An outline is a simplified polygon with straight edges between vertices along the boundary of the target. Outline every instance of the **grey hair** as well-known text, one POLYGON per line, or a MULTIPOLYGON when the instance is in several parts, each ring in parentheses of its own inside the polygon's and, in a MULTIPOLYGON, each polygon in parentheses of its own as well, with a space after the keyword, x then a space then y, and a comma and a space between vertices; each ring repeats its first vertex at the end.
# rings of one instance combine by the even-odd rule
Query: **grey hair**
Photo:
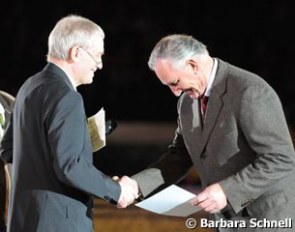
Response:
POLYGON ((67 59, 69 50, 74 46, 80 45, 78 46, 90 47, 94 45, 96 36, 100 35, 103 40, 105 35, 101 27, 96 24, 92 21, 86 18, 76 15, 69 15, 59 20, 51 32, 48 39, 48 49, 47 60, 49 57, 54 58, 63 59, 63 60, 67 59))
POLYGON ((205 45, 191 36, 182 34, 172 34, 174 35, 169 35, 162 38, 156 45, 152 51, 148 61, 148 65, 151 70, 154 70, 155 62, 159 59, 166 59, 170 61, 174 67, 178 68, 184 65, 187 59, 192 58, 201 58, 209 55, 208 51, 205 45))

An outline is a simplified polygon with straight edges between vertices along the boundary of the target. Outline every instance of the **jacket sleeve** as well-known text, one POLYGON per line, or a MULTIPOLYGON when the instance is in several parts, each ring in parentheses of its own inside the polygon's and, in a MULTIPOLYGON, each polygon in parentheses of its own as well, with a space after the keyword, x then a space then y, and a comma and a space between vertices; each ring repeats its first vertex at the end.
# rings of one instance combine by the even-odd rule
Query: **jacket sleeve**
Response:
POLYGON ((111 201, 118 201, 121 193, 120 185, 109 177, 93 166, 93 156, 88 131, 85 112, 81 95, 75 91, 70 91, 61 99, 55 105, 53 112, 50 112, 46 121, 46 125, 48 133, 48 139, 53 160, 54 169, 59 180, 66 184, 95 196, 111 201))
POLYGON ((178 128, 175 133, 175 137, 172 144, 169 147, 167 152, 162 155, 158 161, 152 164, 146 169, 132 176, 137 182, 143 197, 145 197, 154 193, 171 184, 176 183, 183 179, 193 165, 189 155, 184 144, 183 138, 180 133, 180 129, 178 128))
POLYGON ((256 159, 251 163, 237 173, 220 182, 230 204, 236 213, 251 203, 260 196, 272 188, 275 184, 293 171, 295 167, 295 159, 294 150, 289 132, 280 101, 278 97, 271 87, 267 86, 256 85, 245 89, 240 100, 240 105, 237 117, 238 122, 243 133, 250 147, 256 154, 256 159))

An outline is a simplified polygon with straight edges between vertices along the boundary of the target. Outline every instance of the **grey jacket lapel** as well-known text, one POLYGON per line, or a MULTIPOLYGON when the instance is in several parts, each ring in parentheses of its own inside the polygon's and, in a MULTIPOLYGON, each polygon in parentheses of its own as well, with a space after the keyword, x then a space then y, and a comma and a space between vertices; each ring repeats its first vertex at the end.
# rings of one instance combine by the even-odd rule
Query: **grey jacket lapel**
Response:
POLYGON ((222 97, 224 94, 226 90, 226 79, 225 79, 227 71, 227 66, 224 61, 218 60, 218 68, 209 99, 209 101, 207 107, 207 111, 202 133, 202 146, 201 150, 203 151, 210 137, 212 129, 214 128, 218 117, 223 105, 223 102, 222 97))
POLYGON ((181 129, 183 134, 184 139, 186 140, 186 144, 188 149, 190 153, 199 152, 200 152, 200 147, 199 143, 196 143, 196 141, 201 141, 202 139, 202 124, 200 116, 200 110, 199 101, 196 99, 191 99, 185 92, 181 97, 178 103, 179 123, 181 129))

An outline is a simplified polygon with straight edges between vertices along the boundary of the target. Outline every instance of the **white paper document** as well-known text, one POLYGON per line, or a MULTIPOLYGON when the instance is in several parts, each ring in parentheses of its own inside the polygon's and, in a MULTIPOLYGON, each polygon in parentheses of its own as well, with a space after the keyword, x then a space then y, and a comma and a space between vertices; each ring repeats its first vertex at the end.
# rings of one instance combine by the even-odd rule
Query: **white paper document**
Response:
POLYGON ((103 108, 101 108, 96 114, 88 118, 88 128, 92 145, 93 149, 93 152, 95 152, 102 148, 106 145, 105 125, 105 112, 103 108))
POLYGON ((152 196, 136 204, 136 206, 155 213, 169 216, 173 216, 186 217, 197 212, 201 210, 201 208, 190 204, 190 200, 197 195, 175 185, 172 185, 152 196))

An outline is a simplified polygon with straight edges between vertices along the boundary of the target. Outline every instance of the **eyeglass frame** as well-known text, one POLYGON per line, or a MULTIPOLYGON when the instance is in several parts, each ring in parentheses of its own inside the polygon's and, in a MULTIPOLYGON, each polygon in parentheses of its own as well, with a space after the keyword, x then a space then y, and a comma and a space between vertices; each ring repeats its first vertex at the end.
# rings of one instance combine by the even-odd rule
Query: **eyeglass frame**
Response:
POLYGON ((85 51, 94 62, 95 63, 97 67, 101 67, 102 61, 98 61, 93 54, 89 51, 87 51, 89 50, 81 46, 78 47, 85 51))

